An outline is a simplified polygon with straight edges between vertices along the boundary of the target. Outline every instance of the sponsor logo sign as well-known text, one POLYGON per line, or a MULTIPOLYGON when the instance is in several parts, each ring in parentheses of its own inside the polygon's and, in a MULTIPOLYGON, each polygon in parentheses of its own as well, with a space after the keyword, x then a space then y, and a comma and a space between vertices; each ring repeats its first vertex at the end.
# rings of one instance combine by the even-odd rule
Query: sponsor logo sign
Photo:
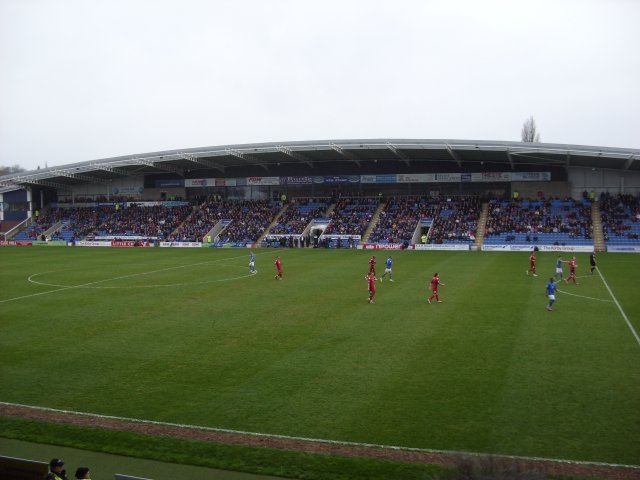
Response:
POLYGON ((156 180, 155 185, 158 188, 185 187, 184 183, 185 183, 183 179, 175 179, 171 180, 156 180))
POLYGON ((387 175, 360 175, 360 183, 373 183, 380 184, 397 183, 397 175, 393 174, 387 175))
POLYGON ((383 244, 375 244, 367 243, 362 245, 362 249, 369 250, 400 250, 404 249, 404 244, 395 243, 383 244))
POLYGON ((607 249, 608 252, 635 253, 640 253, 640 246, 608 246, 607 249))
POLYGON ((414 247, 415 250, 452 250, 469 251, 469 244, 415 244, 414 247))
POLYGON ((398 183, 426 183, 435 182, 435 174, 397 174, 396 177, 398 183))
POLYGON ((335 175, 333 176, 317 176, 313 177, 314 183, 325 184, 336 184, 359 183, 360 181, 360 175, 347 176, 339 175, 335 175))
POLYGON ((279 177, 247 177, 246 180, 247 185, 254 186, 279 185, 280 183, 279 177))
POLYGON ((436 176, 436 182, 460 182, 461 178, 461 174, 459 173, 438 173, 434 176, 436 176))
POLYGON ((483 245, 482 248, 483 251, 519 251, 517 252, 526 251, 533 251, 534 246, 530 245, 483 245))
POLYGON ((313 176, 285 176, 280 178, 280 184, 287 185, 292 185, 313 184, 313 176))
POLYGON ((185 179, 185 187, 202 187, 213 186, 215 183, 216 179, 214 178, 207 178, 203 179, 185 179))
POLYGON ((160 247, 164 247, 165 248, 169 247, 186 248, 197 248, 202 247, 202 243, 198 242, 160 242, 160 247))
POLYGON ((78 246, 95 247, 102 247, 111 246, 111 242, 109 241, 90 241, 86 240, 84 241, 80 241, 76 242, 77 247, 78 246))

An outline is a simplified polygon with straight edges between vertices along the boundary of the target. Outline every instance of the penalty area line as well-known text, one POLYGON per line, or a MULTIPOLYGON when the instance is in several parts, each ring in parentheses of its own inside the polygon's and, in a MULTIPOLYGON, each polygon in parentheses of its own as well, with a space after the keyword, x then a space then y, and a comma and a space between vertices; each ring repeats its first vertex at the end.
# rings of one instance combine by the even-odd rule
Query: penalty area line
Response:
POLYGON ((581 298, 587 299, 604 302, 609 303, 613 303, 613 300, 603 299, 588 296, 576 294, 574 293, 568 292, 564 290, 557 289, 558 292, 563 294, 564 295, 568 295, 581 298))
MULTIPOLYGON (((268 438, 322 444, 383 450, 400 451, 433 454, 482 457, 490 454, 473 452, 430 449, 366 443, 333 440, 304 437, 262 433, 175 423, 146 420, 115 416, 95 414, 6 402, 0 401, 0 406, 12 407, 36 411, 98 419, 111 420, 164 427, 198 430, 219 433, 242 435, 249 437, 268 438)), ((636 465, 558 459, 507 455, 492 455, 490 456, 514 460, 548 462, 558 464, 632 469, 640 471, 640 466, 636 465)))
POLYGON ((601 279, 609 293, 614 302, 618 308, 622 316, 631 332, 637 341, 638 345, 640 345, 640 338, 638 334, 629 320, 626 314, 606 281, 602 273, 598 267, 595 267, 601 279))

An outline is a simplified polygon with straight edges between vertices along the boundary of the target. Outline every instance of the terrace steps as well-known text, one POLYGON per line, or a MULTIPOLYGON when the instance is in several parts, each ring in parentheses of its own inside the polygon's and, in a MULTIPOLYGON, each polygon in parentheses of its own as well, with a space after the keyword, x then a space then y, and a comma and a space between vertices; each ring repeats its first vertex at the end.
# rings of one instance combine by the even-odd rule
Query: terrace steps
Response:
POLYGON ((284 213, 289 208, 291 204, 285 202, 279 211, 272 221, 259 238, 255 243, 255 245, 261 245, 262 241, 267 237, 271 230, 278 222, 280 218, 284 213))
POLYGON ((185 224, 199 211, 200 207, 200 205, 194 205, 190 214, 169 234, 169 238, 173 235, 178 233, 185 224))
POLYGON ((486 225, 489 214, 489 204, 486 202, 482 204, 481 209, 480 215, 478 219, 476 230, 476 237, 473 246, 475 250, 481 250, 484 240, 486 225))
POLYGON ((332 205, 331 203, 325 212, 324 211, 324 216, 328 218, 329 217, 330 217, 334 210, 337 204, 338 203, 332 203, 332 205))
POLYGON ((387 202, 382 201, 379 205, 374 214, 361 239, 360 244, 367 243, 372 232, 374 228, 378 223, 381 212, 383 211, 387 204, 387 202))
POLYGON ((603 233, 602 224, 602 220, 600 212, 599 204, 596 200, 592 204, 591 213, 592 219, 593 231, 594 249, 599 252, 605 252, 606 246, 603 233))

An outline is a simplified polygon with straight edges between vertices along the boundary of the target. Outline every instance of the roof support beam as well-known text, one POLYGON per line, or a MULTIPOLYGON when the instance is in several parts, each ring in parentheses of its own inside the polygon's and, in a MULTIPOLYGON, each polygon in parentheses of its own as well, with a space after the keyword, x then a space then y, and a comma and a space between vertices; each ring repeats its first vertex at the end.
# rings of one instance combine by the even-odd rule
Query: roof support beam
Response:
POLYGON ((566 160, 566 165, 564 165, 568 168, 570 165, 571 159, 571 155, 569 151, 567 151, 566 160))
POLYGON ((65 190, 69 190, 71 186, 45 180, 41 180, 28 176, 26 177, 19 177, 11 179, 11 183, 3 182, 6 186, 17 186, 22 187, 35 185, 38 186, 45 186, 47 187, 65 190))
POLYGON ((248 154, 245 154, 239 151, 232 149, 227 148, 225 150, 227 154, 240 158, 246 161, 261 167, 266 171, 268 171, 267 165, 260 161, 258 158, 248 154))
POLYGON ((331 148, 342 156, 355 163, 360 167, 361 166, 360 159, 354 154, 350 152, 344 150, 339 146, 335 144, 331 144, 331 148))
POLYGON ((304 155, 290 149, 290 148, 280 145, 275 148, 280 152, 300 162, 305 164, 313 169, 313 162, 309 158, 304 155))
POLYGON ((512 171, 515 169, 514 164, 513 158, 509 149, 506 150, 507 157, 509 161, 510 166, 512 171))
POLYGON ((179 154, 179 158, 185 159, 202 166, 218 170, 222 173, 226 172, 225 171, 225 167, 215 162, 211 161, 207 159, 200 158, 195 155, 191 154, 181 153, 183 154, 179 154))
POLYGON ((459 168, 462 168, 462 165, 461 160, 458 154, 452 149, 450 145, 446 144, 446 148, 451 157, 455 160, 459 168))
POLYGON ((628 159, 623 167, 623 170, 628 170, 636 159, 635 156, 635 154, 632 154, 628 159))
POLYGON ((111 183, 107 180, 87 175, 70 172, 66 170, 53 170, 52 174, 64 177, 75 179, 92 183, 104 183, 102 184, 111 183))
POLYGON ((105 171, 110 173, 114 173, 123 176, 129 176, 130 172, 120 168, 107 165, 96 164, 92 164, 91 167, 97 170, 105 171))
POLYGON ((388 142, 386 142, 386 145, 389 150, 397 157, 403 161, 407 166, 410 166, 410 159, 402 152, 395 147, 395 146, 388 142))
POLYGON ((169 172, 176 173, 181 176, 185 176, 183 170, 169 165, 166 165, 161 162, 154 162, 147 159, 137 158, 132 160, 133 163, 141 165, 160 169, 169 172))

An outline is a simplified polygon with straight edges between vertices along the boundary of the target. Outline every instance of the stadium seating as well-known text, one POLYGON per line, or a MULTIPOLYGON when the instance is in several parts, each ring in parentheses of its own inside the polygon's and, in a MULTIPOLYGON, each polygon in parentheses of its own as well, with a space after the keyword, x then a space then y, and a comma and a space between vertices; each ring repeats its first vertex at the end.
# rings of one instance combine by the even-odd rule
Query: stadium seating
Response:
POLYGON ((303 233, 311 220, 322 215, 329 205, 327 201, 308 199, 301 199, 291 203, 287 209, 278 220, 278 222, 270 231, 271 234, 281 234, 299 235, 303 233))
POLYGON ((484 243, 488 245, 497 244, 566 245, 593 245, 592 235, 591 202, 585 199, 578 200, 568 199, 550 199, 498 201, 494 199, 489 202, 489 216, 487 220, 484 243))
POLYGON ((603 194, 600 199, 600 209, 601 213, 604 238, 607 245, 616 246, 640 246, 640 196, 626 195, 618 195, 612 196, 608 194, 603 194))
POLYGON ((372 219, 375 212, 379 205, 379 198, 369 198, 353 197, 351 198, 343 198, 338 201, 331 215, 331 220, 324 232, 325 235, 357 235, 362 236, 372 219))

